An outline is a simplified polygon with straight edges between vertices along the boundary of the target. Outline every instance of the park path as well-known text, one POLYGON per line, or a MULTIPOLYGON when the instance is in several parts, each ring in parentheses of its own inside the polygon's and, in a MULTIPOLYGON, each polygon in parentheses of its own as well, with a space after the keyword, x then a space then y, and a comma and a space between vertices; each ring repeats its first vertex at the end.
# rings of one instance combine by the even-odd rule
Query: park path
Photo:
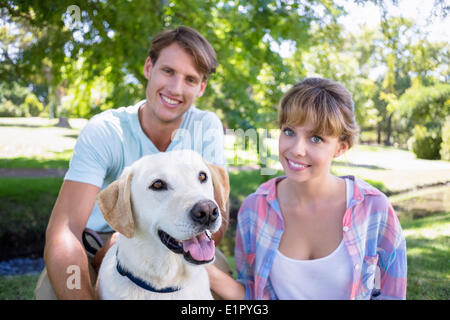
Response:
MULTIPOLYGON (((15 178, 24 177, 64 177, 68 169, 55 169, 35 168, 37 169, 29 168, 0 168, 0 177, 17 177, 15 178)), ((246 166, 236 166, 228 167, 228 171, 231 172, 259 169, 259 166, 253 165, 246 166)))
POLYGON ((40 168, 36 169, 11 168, 0 168, 0 177, 17 177, 15 178, 22 177, 63 177, 68 169, 44 169, 40 168))

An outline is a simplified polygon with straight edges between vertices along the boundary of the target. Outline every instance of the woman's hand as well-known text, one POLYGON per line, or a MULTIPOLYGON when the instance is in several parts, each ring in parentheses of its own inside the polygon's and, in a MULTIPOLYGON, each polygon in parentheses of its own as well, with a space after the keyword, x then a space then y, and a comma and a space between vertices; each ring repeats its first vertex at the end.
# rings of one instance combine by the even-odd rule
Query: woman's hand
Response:
POLYGON ((239 282, 235 280, 229 275, 218 268, 212 264, 206 266, 210 282, 210 286, 213 291, 224 299, 227 300, 244 300, 245 296, 245 290, 244 286, 239 282))

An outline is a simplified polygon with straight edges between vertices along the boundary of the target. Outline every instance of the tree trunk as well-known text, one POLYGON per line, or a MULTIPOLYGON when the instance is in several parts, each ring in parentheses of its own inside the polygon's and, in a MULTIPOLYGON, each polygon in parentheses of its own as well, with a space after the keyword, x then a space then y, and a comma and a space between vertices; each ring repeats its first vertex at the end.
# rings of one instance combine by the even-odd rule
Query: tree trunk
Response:
POLYGON ((59 117, 59 121, 56 125, 57 127, 72 128, 69 122, 67 117, 59 117))
POLYGON ((381 126, 379 122, 377 125, 377 143, 378 145, 381 144, 381 126))
POLYGON ((392 129, 392 119, 393 113, 391 113, 388 118, 387 121, 387 135, 385 140, 384 143, 386 146, 390 146, 391 144, 390 139, 391 141, 392 129))

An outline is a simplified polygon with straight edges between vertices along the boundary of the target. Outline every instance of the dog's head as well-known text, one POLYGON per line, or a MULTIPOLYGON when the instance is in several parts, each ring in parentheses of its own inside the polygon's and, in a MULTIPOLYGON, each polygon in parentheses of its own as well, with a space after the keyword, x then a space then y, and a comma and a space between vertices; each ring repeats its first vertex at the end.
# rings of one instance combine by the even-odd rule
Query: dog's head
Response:
POLYGON ((112 183, 97 196, 97 203, 109 225, 114 229, 129 238, 137 236, 156 240, 161 245, 175 253, 180 254, 188 261, 194 264, 201 264, 213 261, 215 249, 214 240, 220 241, 226 229, 228 218, 227 205, 229 193, 229 182, 227 173, 223 168, 206 163, 197 152, 187 150, 182 150, 155 154, 143 157, 125 169, 119 179, 112 183))

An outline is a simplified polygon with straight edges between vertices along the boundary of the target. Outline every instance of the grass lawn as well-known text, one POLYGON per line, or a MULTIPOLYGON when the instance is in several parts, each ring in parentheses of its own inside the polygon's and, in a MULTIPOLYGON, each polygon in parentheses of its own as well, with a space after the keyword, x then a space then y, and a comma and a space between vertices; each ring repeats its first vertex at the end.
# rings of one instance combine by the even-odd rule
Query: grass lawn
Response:
POLYGON ((70 149, 62 152, 54 152, 51 157, 41 157, 37 156, 29 157, 18 157, 4 158, 0 158, 0 168, 13 168, 52 169, 64 169, 69 167, 69 162, 74 152, 70 149))
POLYGON ((406 240, 407 248, 408 270, 407 298, 412 300, 421 299, 431 299, 448 300, 450 297, 450 212, 446 212, 414 220, 406 217, 400 219, 406 240))
MULTIPOLYGON (((450 278, 449 261, 450 255, 449 251, 450 245, 450 212, 448 212, 423 218, 412 220, 408 218, 400 219, 402 224, 407 243, 408 274, 407 295, 407 300, 426 299, 430 299, 448 300, 450 296, 450 278)), ((32 299, 35 285, 39 275, 25 275, 23 276, 0 276, 0 300, 25 299, 32 299)), ((234 258, 228 257, 230 265, 234 268, 234 258)))
POLYGON ((19 275, 17 276, 0 276, 0 300, 29 300, 34 299, 34 291, 36 283, 38 279, 39 275, 19 275))
MULTIPOLYGON (((57 119, 51 120, 39 118, 0 118, 0 158, 6 160, 18 158, 27 158, 41 160, 66 160, 70 159, 71 153, 82 127, 87 121, 70 121, 74 128, 64 128, 53 126, 57 123, 57 119)), ((0 167, 5 167, 6 161, 1 161, 0 167)))

